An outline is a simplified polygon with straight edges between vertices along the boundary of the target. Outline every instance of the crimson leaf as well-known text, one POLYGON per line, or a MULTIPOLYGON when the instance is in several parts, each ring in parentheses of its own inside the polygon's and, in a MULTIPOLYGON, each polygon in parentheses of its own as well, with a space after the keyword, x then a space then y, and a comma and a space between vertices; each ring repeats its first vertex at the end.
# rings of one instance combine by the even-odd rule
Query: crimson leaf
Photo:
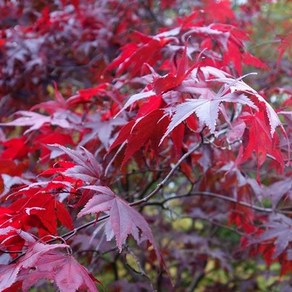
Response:
POLYGON ((82 189, 87 189, 95 191, 97 194, 91 199, 88 202, 83 209, 79 212, 78 217, 81 217, 87 214, 99 213, 108 211, 110 217, 105 228, 108 241, 115 237, 119 250, 122 251, 122 246, 125 242, 128 236, 132 235, 139 245, 142 241, 148 240, 152 244, 156 252, 158 258, 160 258, 159 253, 153 238, 152 232, 148 224, 142 215, 132 207, 125 201, 113 193, 108 187, 102 186, 83 186, 82 189))
POLYGON ((101 173, 101 167, 92 153, 91 153, 83 147, 77 150, 73 150, 58 144, 49 144, 49 148, 53 150, 57 149, 66 154, 76 163, 76 166, 65 171, 64 174, 73 177, 81 179, 85 181, 91 180, 95 180, 99 178, 101 173))
POLYGON ((6 266, 0 266, 1 275, 0 278, 0 286, 1 290, 8 288, 16 282, 19 281, 23 281, 22 287, 24 292, 26 291, 39 280, 47 279, 52 280, 56 283, 61 292, 67 292, 76 291, 79 289, 83 288, 89 291, 97 291, 96 285, 86 269, 82 266, 70 255, 66 255, 54 250, 61 248, 70 248, 65 244, 49 244, 51 245, 36 242, 30 245, 24 256, 17 263, 6 266))
POLYGON ((291 227, 292 229, 292 220, 289 218, 280 214, 274 214, 276 215, 271 215, 268 223, 266 223, 267 230, 263 233, 257 241, 257 242, 261 242, 269 240, 274 240, 274 244, 275 248, 273 256, 274 260, 276 258, 285 251, 289 244, 292 240, 291 227))

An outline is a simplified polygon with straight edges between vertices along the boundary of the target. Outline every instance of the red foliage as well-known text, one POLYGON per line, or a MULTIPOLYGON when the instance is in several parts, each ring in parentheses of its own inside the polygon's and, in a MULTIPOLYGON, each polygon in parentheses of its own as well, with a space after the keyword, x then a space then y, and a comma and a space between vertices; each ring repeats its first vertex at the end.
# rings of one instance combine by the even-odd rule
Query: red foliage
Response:
MULTIPOLYGON (((112 289, 140 289, 165 291, 190 285, 194 274, 203 276, 209 259, 213 259, 218 267, 231 272, 230 262, 237 259, 229 250, 235 246, 219 235, 214 236, 213 228, 216 224, 229 230, 234 227, 241 235, 243 259, 246 247, 252 254, 261 253, 267 264, 279 261, 282 275, 291 271, 291 191, 290 146, 292 129, 291 110, 291 88, 270 87, 257 91, 253 74, 241 75, 248 65, 267 75, 269 66, 247 50, 248 33, 238 23, 250 24, 248 18, 238 18, 229 1, 201 1, 197 4, 186 1, 73 1, 46 1, 0 2, 1 15, 0 46, 0 111, 1 115, 0 154, 0 291, 28 290, 32 286, 43 284, 42 280, 50 280, 62 291, 96 291, 103 273, 112 273, 112 289), (173 226, 172 221, 177 215, 204 224, 204 232, 194 225, 180 229, 173 226), (178 6, 184 3, 192 13, 171 18, 178 6), (278 96, 275 111, 265 96, 278 96), (175 266, 177 274, 171 284, 168 266, 175 266), (133 256, 138 268, 133 268, 126 259, 133 256), (119 279, 127 271, 129 283, 119 279), (186 271, 189 275, 185 280, 180 275, 186 271), (153 276, 153 268, 163 270, 153 276), (186 254, 190 248, 194 256, 186 254)), ((292 37, 288 33, 279 46, 278 66, 284 62, 292 37)), ((245 14, 251 8, 248 3, 240 7, 245 14)), ((264 1, 258 1, 257 12, 264 1)))

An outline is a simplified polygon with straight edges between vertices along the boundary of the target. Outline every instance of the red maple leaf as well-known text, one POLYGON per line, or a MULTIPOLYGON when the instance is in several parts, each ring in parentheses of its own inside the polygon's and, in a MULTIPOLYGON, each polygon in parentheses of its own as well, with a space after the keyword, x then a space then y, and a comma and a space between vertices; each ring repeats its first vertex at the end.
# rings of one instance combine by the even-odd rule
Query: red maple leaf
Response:
POLYGON ((119 249, 121 252, 122 246, 130 234, 137 241, 138 245, 146 240, 150 242, 155 249, 158 259, 160 259, 160 255, 155 243, 150 227, 142 215, 121 198, 111 191, 108 187, 102 186, 95 186, 86 186, 81 188, 95 191, 96 195, 91 199, 88 202, 83 209, 79 212, 78 217, 81 217, 87 214, 91 214, 103 212, 108 212, 110 217, 105 227, 107 239, 108 241, 115 237, 119 249))
POLYGON ((66 255, 54 250, 59 249, 69 248, 69 246, 65 244, 45 244, 36 242, 28 244, 30 245, 24 256, 16 263, 9 265, 0 266, 0 287, 1 291, 10 287, 17 282, 22 282, 23 291, 28 291, 30 287, 37 283, 39 280, 43 280, 45 279, 54 281, 58 287, 63 292, 69 292, 84 288, 88 291, 98 291, 94 282, 94 281, 98 281, 92 277, 85 268, 81 265, 70 255, 66 255))
MULTIPOLYGON (((40 190, 39 188, 33 188, 29 189, 21 190, 17 193, 13 195, 18 195, 24 192, 25 196, 19 198, 10 205, 10 209, 12 213, 9 215, 11 216, 16 228, 20 228, 24 230, 28 230, 33 227, 38 227, 41 234, 57 234, 57 220, 69 229, 73 229, 73 224, 72 219, 69 213, 64 204, 60 202, 52 195, 46 192, 45 188, 40 190)), ((54 188, 58 188, 58 186, 54 186, 54 188)))
POLYGON ((205 0, 204 10, 212 21, 216 21, 224 23, 235 19, 235 15, 234 12, 231 7, 231 1, 227 0, 221 0, 220 2, 212 0, 205 0))
POLYGON ((266 113, 263 111, 258 111, 254 113, 247 113, 241 117, 247 126, 243 137, 244 143, 237 161, 241 164, 251 157, 253 152, 255 152, 257 158, 258 168, 262 166, 266 159, 268 153, 278 165, 281 170, 284 168, 284 163, 282 155, 280 150, 278 146, 279 141, 278 136, 276 132, 272 136, 269 129, 268 124, 266 113))
POLYGON ((253 102, 245 95, 236 93, 230 92, 228 87, 222 86, 220 90, 216 94, 211 90, 207 88, 203 88, 201 96, 197 99, 188 99, 183 103, 179 104, 175 109, 175 113, 172 117, 170 124, 168 126, 167 130, 161 140, 161 141, 180 124, 194 113, 195 113, 201 123, 207 125, 211 133, 215 133, 215 127, 217 122, 219 111, 219 107, 222 102, 227 102, 236 103, 249 106, 249 107, 257 109, 253 102))
POLYGON ((278 60, 277 58, 277 63, 278 65, 283 57, 284 53, 288 51, 290 54, 291 56, 291 50, 292 38, 292 34, 291 32, 284 36, 279 36, 281 42, 277 49, 279 53, 278 60))
POLYGON ((139 150, 143 147, 147 145, 146 143, 150 141, 153 151, 157 151, 159 144, 160 139, 163 133, 166 129, 167 125, 169 121, 168 116, 162 110, 158 109, 151 112, 145 116, 140 118, 135 121, 131 121, 126 125, 122 128, 118 136, 110 148, 110 152, 111 151, 118 146, 126 142, 126 147, 122 164, 123 165, 139 150))
POLYGON ((153 37, 145 36, 142 34, 138 33, 140 37, 138 41, 140 41, 140 44, 133 43, 129 43, 122 47, 122 51, 120 55, 107 67, 107 70, 112 70, 117 68, 116 74, 119 75, 123 74, 127 71, 132 77, 138 75, 142 71, 145 64, 153 65, 159 57, 162 49, 169 41, 169 39, 165 37, 161 37, 157 36, 153 37))
POLYGON ((95 181, 99 180, 101 173, 102 168, 92 153, 91 153, 83 147, 80 147, 80 149, 74 150, 63 146, 58 144, 51 144, 47 146, 52 150, 58 150, 59 152, 67 154, 74 162, 76 166, 70 167, 63 172, 63 174, 68 176, 86 181, 90 181, 94 180, 95 181))

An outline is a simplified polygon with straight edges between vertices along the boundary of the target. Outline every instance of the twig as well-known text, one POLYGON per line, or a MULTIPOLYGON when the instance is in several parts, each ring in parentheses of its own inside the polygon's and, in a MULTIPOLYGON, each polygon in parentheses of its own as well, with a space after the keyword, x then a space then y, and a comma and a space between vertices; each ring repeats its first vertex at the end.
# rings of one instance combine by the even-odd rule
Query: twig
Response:
POLYGON ((198 143, 182 156, 172 168, 163 180, 158 184, 157 184, 156 188, 145 197, 141 199, 130 204, 130 206, 134 206, 139 205, 146 202, 154 196, 166 183, 173 174, 175 171, 183 161, 201 146, 201 143, 198 143))
MULTIPOLYGON (((101 218, 92 220, 82 225, 81 225, 66 233, 61 236, 62 238, 67 240, 69 239, 77 233, 77 232, 90 226, 105 220, 110 217, 108 216, 110 215, 106 215, 102 217, 101 218)), ((58 238, 54 238, 46 242, 48 245, 48 243, 52 243, 58 240, 58 238)))
POLYGON ((262 207, 258 206, 242 201, 238 201, 237 199, 231 198, 226 196, 211 192, 203 191, 199 191, 197 192, 193 192, 186 194, 170 197, 165 199, 161 201, 156 201, 148 202, 144 205, 158 205, 162 206, 167 202, 171 200, 179 199, 194 196, 204 196, 213 197, 218 199, 223 200, 246 207, 253 209, 260 212, 271 213, 275 212, 292 215, 292 211, 287 211, 269 208, 262 207))

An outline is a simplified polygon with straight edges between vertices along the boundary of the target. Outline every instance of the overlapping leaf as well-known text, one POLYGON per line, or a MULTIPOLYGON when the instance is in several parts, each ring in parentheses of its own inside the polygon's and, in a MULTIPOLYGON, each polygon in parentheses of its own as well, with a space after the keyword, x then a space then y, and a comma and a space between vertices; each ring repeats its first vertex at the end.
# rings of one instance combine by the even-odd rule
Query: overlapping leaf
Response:
POLYGON ((72 129, 76 128, 76 125, 80 122, 80 118, 76 115, 70 112, 63 110, 61 111, 56 111, 52 116, 48 116, 31 111, 18 111, 17 114, 22 116, 10 122, 4 123, 0 123, 0 126, 15 126, 30 127, 23 133, 26 134, 33 131, 38 130, 43 126, 47 124, 67 129, 72 129))
MULTIPOLYGON (((48 193, 42 193, 39 189, 35 189, 31 188, 31 190, 27 190, 24 192, 28 195, 17 200, 10 206, 11 214, 15 215, 11 221, 11 224, 15 224, 16 228, 21 228, 25 231, 34 227, 38 227, 40 233, 43 234, 57 234, 57 221, 61 222, 65 226, 69 229, 73 229, 73 224, 72 219, 67 209, 64 204, 60 202, 52 195, 48 193)), ((4 223, 5 223, 8 217, 3 217, 4 223)), ((20 191, 20 195, 23 191, 20 191)))
POLYGON ((51 280, 55 282, 59 289, 63 292, 76 291, 83 288, 89 291, 98 291, 94 282, 86 269, 75 260, 72 256, 64 254, 54 250, 59 249, 69 248, 69 246, 65 244, 50 244, 36 243, 31 244, 25 255, 19 261, 14 264, 0 266, 0 270, 1 274, 0 279, 0 287, 1 291, 11 286, 18 281, 22 283, 23 291, 28 291, 30 287, 36 284, 40 280, 51 280))
POLYGON ((83 147, 80 147, 80 149, 74 150, 71 149, 58 144, 50 144, 49 147, 53 150, 58 150, 62 153, 64 153, 68 155, 76 165, 66 170, 63 174, 86 181, 99 180, 101 173, 101 167, 92 153, 91 153, 83 147))
POLYGON ((106 225, 105 230, 108 241, 115 237, 117 245, 121 252, 122 247, 129 235, 132 235, 138 244, 146 240, 154 247, 158 257, 160 257, 150 228, 143 216, 128 203, 119 197, 107 187, 103 186, 86 186, 82 188, 95 191, 96 193, 92 199, 90 199, 83 209, 79 212, 78 217, 81 217, 87 214, 94 214, 107 211, 110 217, 106 225))
POLYGON ((254 242, 259 242, 259 243, 267 241, 272 240, 275 247, 274 253, 270 256, 275 259, 285 251, 289 244, 292 240, 291 227, 292 229, 292 220, 289 218, 285 216, 279 214, 275 215, 274 215, 270 216, 269 220, 270 221, 266 223, 266 231, 254 242))
POLYGON ((257 109, 256 105, 246 96, 243 94, 235 94, 231 92, 225 92, 227 91, 223 86, 222 89, 216 94, 212 91, 206 88, 204 89, 204 93, 197 99, 187 99, 186 102, 180 104, 175 108, 175 112, 168 127, 166 132, 160 141, 163 141, 166 136, 177 126, 185 120, 194 113, 195 113, 201 123, 206 125, 209 129, 211 133, 214 133, 219 111, 219 107, 222 102, 229 102, 236 103, 248 106, 252 108, 257 109))
POLYGON ((126 142, 126 147, 124 157, 122 164, 123 165, 139 150, 146 145, 150 141, 154 150, 157 151, 160 139, 167 126, 169 120, 167 115, 163 111, 158 109, 151 112, 143 117, 140 118, 136 121, 131 121, 121 129, 118 136, 111 146, 109 151, 111 151, 118 146, 126 142))
POLYGON ((245 133, 246 144, 243 147, 243 151, 242 155, 239 155, 238 160, 239 162, 243 162, 250 158, 253 152, 255 151, 258 163, 258 167, 262 166, 266 158, 267 154, 269 154, 279 166, 281 170, 284 168, 284 163, 282 155, 278 145, 279 142, 277 132, 272 137, 268 128, 265 114, 263 111, 259 111, 253 114, 245 114, 242 118, 246 124, 248 128, 245 133))

